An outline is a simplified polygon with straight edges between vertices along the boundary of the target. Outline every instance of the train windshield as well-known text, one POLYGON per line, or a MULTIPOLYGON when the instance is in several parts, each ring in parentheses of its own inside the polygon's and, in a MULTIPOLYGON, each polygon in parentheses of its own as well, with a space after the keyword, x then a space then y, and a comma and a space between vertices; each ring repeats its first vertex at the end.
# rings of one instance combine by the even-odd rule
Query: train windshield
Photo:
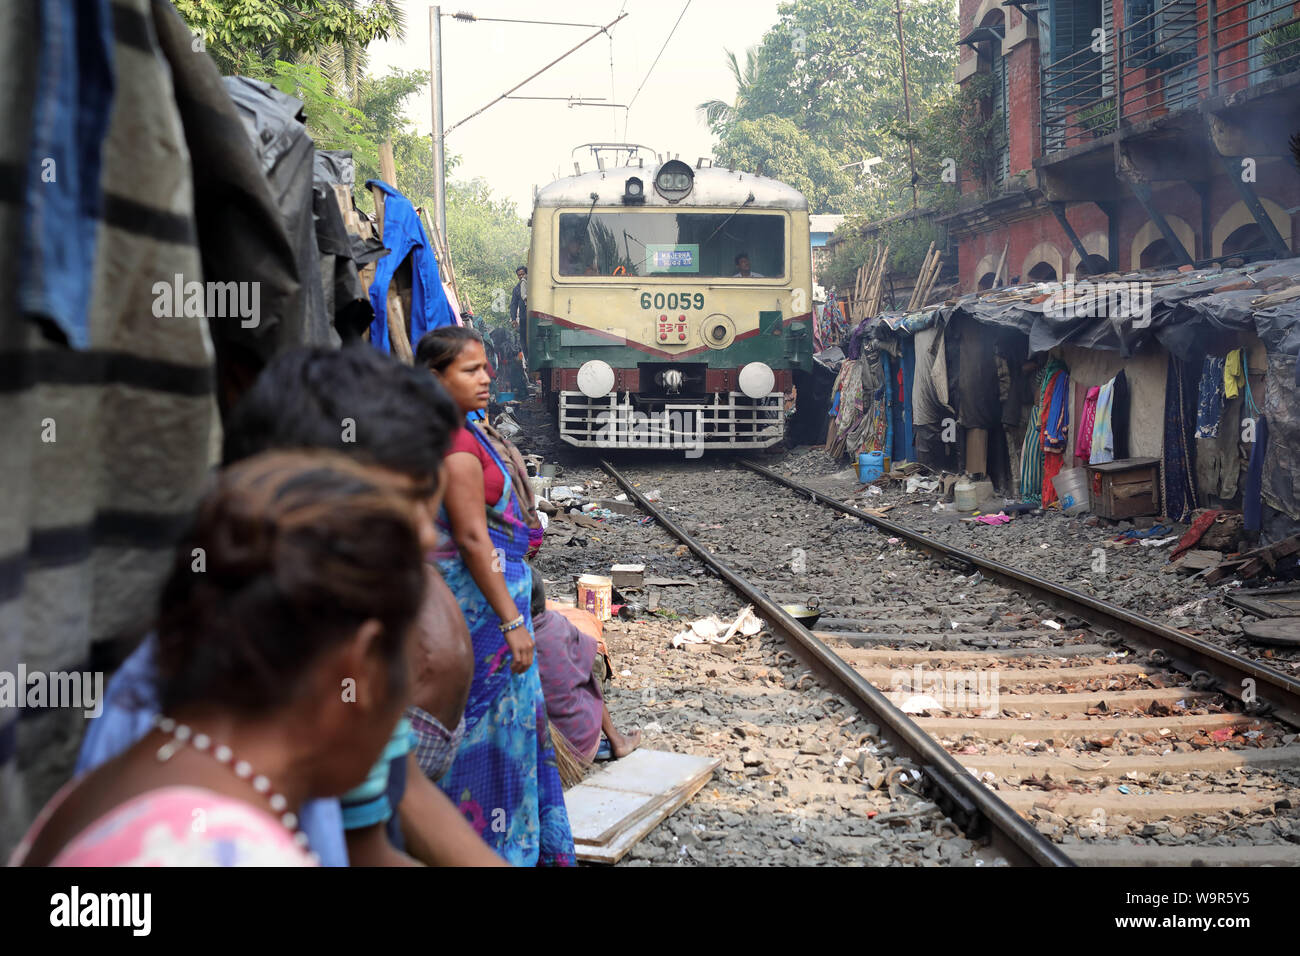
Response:
POLYGON ((785 278, 785 216, 781 214, 733 212, 707 213, 664 210, 627 211, 560 214, 557 274, 568 276, 666 276, 711 278, 785 278))

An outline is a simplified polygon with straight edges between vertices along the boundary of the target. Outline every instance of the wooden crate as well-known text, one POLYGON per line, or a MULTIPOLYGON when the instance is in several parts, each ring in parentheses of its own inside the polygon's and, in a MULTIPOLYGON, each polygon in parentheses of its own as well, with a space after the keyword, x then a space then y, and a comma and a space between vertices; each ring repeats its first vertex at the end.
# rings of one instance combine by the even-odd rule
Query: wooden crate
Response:
POLYGON ((1092 512, 1099 516, 1115 520, 1159 514, 1159 458, 1130 458, 1088 466, 1092 495, 1092 512))

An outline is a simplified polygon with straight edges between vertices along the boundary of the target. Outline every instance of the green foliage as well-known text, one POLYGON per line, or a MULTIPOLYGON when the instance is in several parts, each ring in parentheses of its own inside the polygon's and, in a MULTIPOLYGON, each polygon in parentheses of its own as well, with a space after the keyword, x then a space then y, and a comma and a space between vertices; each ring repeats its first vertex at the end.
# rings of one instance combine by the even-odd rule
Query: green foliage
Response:
POLYGON ((855 186, 853 177, 840 169, 837 157, 826 147, 817 142, 786 118, 774 115, 768 115, 750 120, 738 120, 727 126, 715 151, 715 158, 719 164, 778 179, 803 192, 814 210, 841 213, 851 204, 855 186))
POLYGON ((331 92, 354 88, 363 68, 365 47, 374 40, 403 35, 404 17, 398 0, 174 0, 176 9, 199 37, 224 75, 265 76, 273 71, 277 61, 314 64, 327 79, 331 92))
POLYGON ((1294 21, 1269 30, 1260 36, 1263 62, 1268 65, 1270 74, 1274 76, 1281 76, 1300 69, 1300 23, 1294 21))
POLYGON ((700 103, 697 108, 703 115, 710 128, 715 130, 733 121, 745 107, 750 93, 755 88, 757 77, 757 47, 752 47, 746 51, 746 65, 742 68, 734 52, 730 50, 725 50, 729 68, 738 87, 734 105, 715 99, 700 103))
POLYGON ((379 78, 365 76, 360 79, 355 103, 369 121, 369 131, 378 141, 405 129, 409 122, 405 115, 403 104, 408 97, 427 88, 429 81, 429 72, 423 70, 405 71, 393 67, 388 74, 379 78))
POLYGON ((328 79, 319 67, 309 64, 296 64, 278 60, 274 64, 268 79, 280 91, 302 100, 308 131, 318 149, 351 150, 358 165, 378 166, 377 147, 372 137, 373 125, 363 112, 331 93, 328 79))
POLYGON ((1098 101, 1078 111, 1075 117, 1076 122, 1082 130, 1089 133, 1095 138, 1099 138, 1113 132, 1117 129, 1117 121, 1118 117, 1116 100, 1112 97, 1098 101))
POLYGON ((972 178, 980 184, 986 194, 991 190, 1005 143, 1005 123, 1001 113, 992 112, 987 106, 992 90, 993 79, 989 73, 976 73, 961 88, 954 85, 940 91, 923 106, 920 120, 909 129, 904 123, 895 123, 889 129, 904 142, 911 139, 916 146, 918 178, 922 186, 922 207, 944 209, 955 206, 960 197, 960 180, 972 178), (957 182, 944 181, 945 171, 955 171, 957 182))
MULTIPOLYGON (((175 0, 178 11, 203 40, 223 74, 238 73, 265 80, 303 101, 307 128, 318 149, 351 150, 356 167, 356 206, 373 212, 373 198, 363 183, 379 177, 379 145, 391 137, 398 182, 393 184, 417 206, 432 210, 435 185, 430 138, 414 133, 402 107, 408 97, 428 84, 428 72, 393 70, 378 78, 363 73, 367 44, 402 32, 402 9, 397 0, 175 0)), ((451 181, 459 157, 448 156, 448 237, 465 306, 471 305, 490 320, 508 321, 509 294, 516 281, 513 270, 527 259, 529 232, 513 202, 494 196, 485 180, 451 181)))
MULTIPOLYGON (((751 63, 748 58, 743 70, 732 53, 727 56, 739 89, 733 106, 715 100, 700 106, 719 141, 717 160, 759 155, 765 141, 794 142, 769 116, 793 125, 819 151, 803 164, 797 155, 784 156, 776 165, 787 175, 821 186, 809 199, 817 213, 846 208, 880 217, 912 206, 907 142, 897 135, 896 124, 905 115, 894 0, 864 0, 850 4, 837 0, 794 0, 779 7, 780 20, 764 37, 751 63), (868 173, 849 171, 847 186, 828 172, 879 155, 884 161, 868 173)), ((951 89, 956 58, 957 22, 952 0, 914 0, 903 6, 903 30, 906 41, 910 91, 914 119, 943 91, 951 89)))

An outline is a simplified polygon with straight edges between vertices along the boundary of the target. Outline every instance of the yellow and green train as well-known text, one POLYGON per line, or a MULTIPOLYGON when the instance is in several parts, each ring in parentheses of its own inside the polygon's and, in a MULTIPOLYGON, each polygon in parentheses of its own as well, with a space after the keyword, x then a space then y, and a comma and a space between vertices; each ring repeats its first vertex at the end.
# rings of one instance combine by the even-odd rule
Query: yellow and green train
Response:
POLYGON ((778 181, 744 172, 671 160, 648 166, 641 159, 634 165, 607 168, 562 179, 537 192, 531 223, 525 347, 529 368, 539 374, 563 441, 585 448, 764 448, 780 442, 785 432, 785 406, 796 370, 810 371, 812 351, 812 285, 808 203, 800 192, 778 181))

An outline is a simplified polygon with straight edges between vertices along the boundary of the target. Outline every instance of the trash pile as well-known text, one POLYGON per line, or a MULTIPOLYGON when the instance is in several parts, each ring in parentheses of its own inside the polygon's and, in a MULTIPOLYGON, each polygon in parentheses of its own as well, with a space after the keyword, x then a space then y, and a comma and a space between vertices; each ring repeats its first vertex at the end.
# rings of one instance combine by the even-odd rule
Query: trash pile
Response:
MULTIPOLYGON (((586 531, 604 528, 612 524, 650 522, 650 518, 642 518, 625 493, 607 494, 603 482, 597 479, 577 480, 562 484, 563 478, 555 475, 540 474, 530 478, 537 500, 538 513, 544 515, 547 543, 555 545, 584 545, 587 539, 586 531)), ((544 470, 558 471, 553 465, 544 470)))

